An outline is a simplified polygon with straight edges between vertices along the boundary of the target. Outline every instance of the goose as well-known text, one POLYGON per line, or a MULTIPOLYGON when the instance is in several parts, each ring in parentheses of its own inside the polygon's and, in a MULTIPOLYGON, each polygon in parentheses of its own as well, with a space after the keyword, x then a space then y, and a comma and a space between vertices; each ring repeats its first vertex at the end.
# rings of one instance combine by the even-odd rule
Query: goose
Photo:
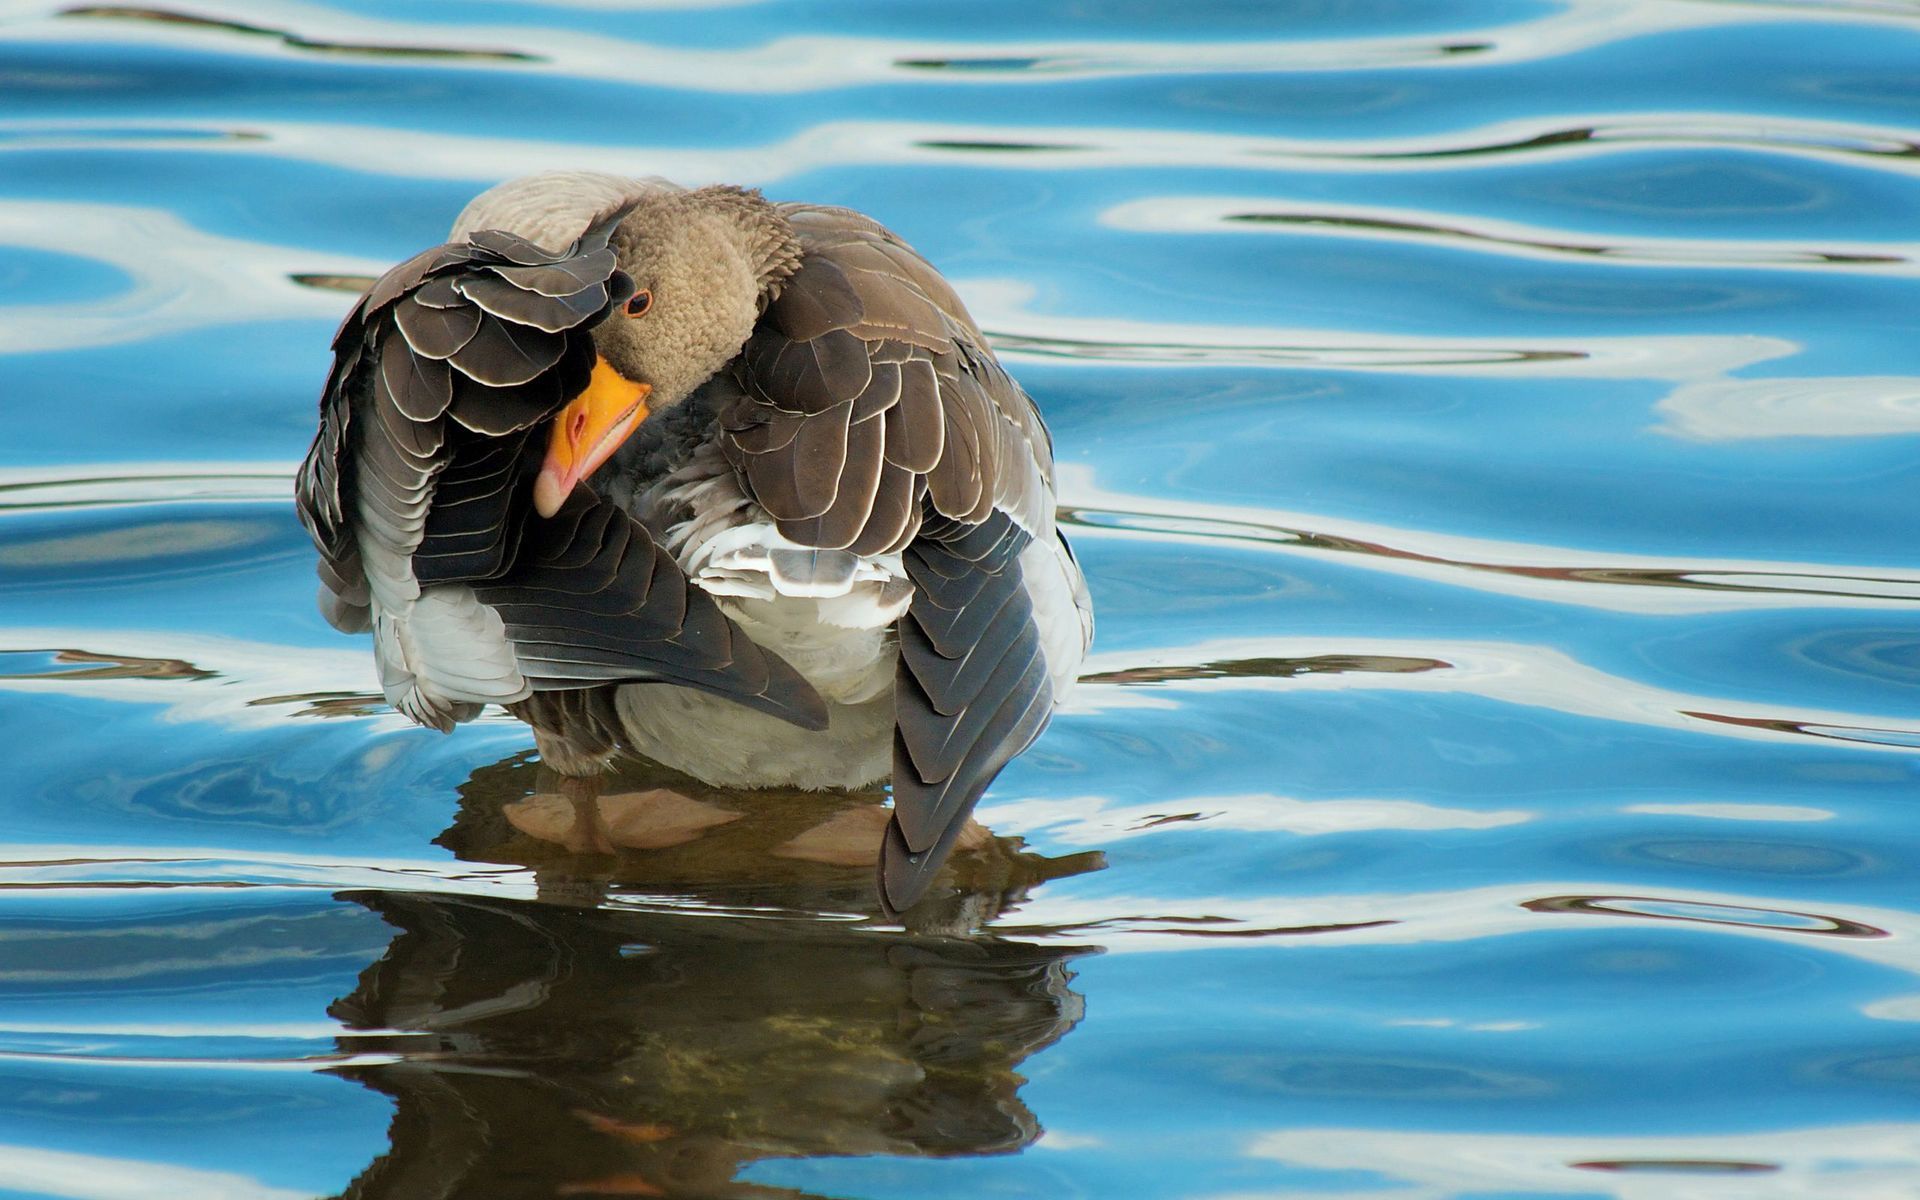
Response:
POLYGON ((1038 737, 1073 682, 1092 637, 1092 610, 1083 574, 1056 524, 1051 438, 1033 402, 1001 365, 956 292, 928 262, 880 223, 847 208, 769 201, 758 190, 553 171, 504 182, 475 197, 455 219, 449 240, 394 267, 369 286, 337 331, 316 436, 296 478, 297 510, 318 551, 321 613, 339 631, 370 634, 382 693, 409 720, 445 732, 496 704, 529 725, 541 760, 587 797, 621 754, 639 755, 722 788, 892 788, 892 810, 875 856, 881 906, 897 914, 922 898, 989 782, 1038 737))

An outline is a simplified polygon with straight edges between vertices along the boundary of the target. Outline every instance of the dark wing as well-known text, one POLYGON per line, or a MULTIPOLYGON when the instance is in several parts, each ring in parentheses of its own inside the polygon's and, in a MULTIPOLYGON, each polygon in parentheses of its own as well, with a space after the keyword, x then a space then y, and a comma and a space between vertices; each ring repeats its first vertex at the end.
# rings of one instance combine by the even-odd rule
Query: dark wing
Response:
POLYGON ((335 339, 335 364, 322 398, 321 426, 296 483, 300 515, 321 554, 322 610, 342 629, 373 629, 388 698, 416 721, 445 728, 476 713, 480 702, 518 700, 531 691, 586 688, 608 683, 668 680, 720 694, 806 727, 824 726, 824 706, 806 681, 736 628, 627 514, 582 486, 551 522, 536 519, 528 499, 537 463, 537 428, 587 385, 596 357, 590 330, 633 291, 606 244, 624 209, 603 216, 566 250, 548 251, 512 234, 489 230, 419 255, 382 276, 347 317, 335 339), (463 584, 505 624, 505 640, 469 609, 415 611, 422 586, 463 584))
MULTIPOLYGON (((619 506, 580 485, 551 520, 523 540, 510 565, 491 578, 470 580, 480 601, 499 613, 523 674, 536 693, 616 683, 667 682, 716 694, 802 727, 818 730, 827 727, 824 703, 810 685, 782 659, 760 647, 721 611, 714 599, 689 581, 673 557, 619 506)), ((530 493, 530 473, 510 490, 518 496, 530 493)))
POLYGON ((871 555, 901 551, 916 594, 898 627, 901 658, 896 684, 894 810, 880 862, 881 896, 896 911, 921 897, 982 793, 1002 767, 1037 737, 1053 708, 1053 686, 1020 555, 1036 539, 1054 545, 1051 442, 1030 399, 1002 369, 951 287, 916 253, 872 220, 846 210, 783 205, 805 252, 798 271, 783 286, 735 366, 743 394, 722 411, 723 447, 754 498, 795 542, 871 555))
POLYGON ((595 357, 588 330, 632 290, 605 244, 620 214, 609 214, 565 251, 553 253, 508 234, 489 232, 425 251, 383 274, 345 317, 333 340, 334 362, 321 397, 319 430, 297 476, 298 513, 321 554, 321 578, 344 605, 364 611, 373 583, 363 562, 362 532, 404 564, 421 541, 434 484, 455 454, 448 434, 461 429, 487 436, 523 431, 544 419, 586 384, 595 357), (564 296, 549 297, 537 289, 562 276, 572 283, 564 296), (557 320, 553 304, 566 308, 557 320))
POLYGON ((782 206, 803 245, 800 269, 784 285, 737 362, 736 372, 747 397, 723 413, 724 447, 757 501, 776 520, 783 535, 806 544, 870 555, 900 550, 918 534, 925 499, 942 515, 977 524, 998 508, 1033 533, 1051 529, 1051 442, 1029 398, 1000 366, 950 286, 917 254, 872 220, 843 209, 782 206))
POLYGON ((904 564, 916 590, 907 613, 898 623, 900 659, 895 688, 894 812, 886 833, 879 869, 882 897, 891 909, 904 909, 924 894, 980 796, 1000 770, 1037 738, 1051 717, 1056 694, 1019 555, 1034 539, 1003 511, 978 524, 931 518, 905 553, 904 564))

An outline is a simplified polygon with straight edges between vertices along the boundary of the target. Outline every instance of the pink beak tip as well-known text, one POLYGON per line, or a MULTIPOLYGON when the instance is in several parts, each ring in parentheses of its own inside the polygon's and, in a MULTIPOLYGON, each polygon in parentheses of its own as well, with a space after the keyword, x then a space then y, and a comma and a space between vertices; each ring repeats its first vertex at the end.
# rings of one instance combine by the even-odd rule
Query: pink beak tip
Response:
POLYGON ((533 502, 535 510, 541 518, 551 518, 557 513, 572 490, 573 482, 565 479, 557 472, 550 469, 543 469, 536 480, 533 491, 533 502))

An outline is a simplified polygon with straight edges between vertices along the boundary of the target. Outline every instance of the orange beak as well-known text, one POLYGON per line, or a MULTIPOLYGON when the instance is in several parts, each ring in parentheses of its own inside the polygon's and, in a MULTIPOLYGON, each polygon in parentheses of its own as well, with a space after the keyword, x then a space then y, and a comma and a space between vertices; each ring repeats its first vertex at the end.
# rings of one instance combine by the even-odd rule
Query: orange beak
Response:
POLYGON ((555 417, 548 452, 534 486, 533 505, 541 517, 550 518, 557 512, 576 485, 604 463, 650 413, 645 402, 652 386, 625 379, 602 357, 596 361, 588 387, 555 417))

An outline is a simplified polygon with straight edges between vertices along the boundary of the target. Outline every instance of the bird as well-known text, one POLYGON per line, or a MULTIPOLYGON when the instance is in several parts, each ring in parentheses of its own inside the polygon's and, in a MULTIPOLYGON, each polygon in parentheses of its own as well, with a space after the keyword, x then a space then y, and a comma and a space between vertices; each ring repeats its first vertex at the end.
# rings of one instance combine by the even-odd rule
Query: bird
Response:
POLYGON ((639 755, 719 787, 818 790, 891 785, 892 810, 874 857, 880 904, 895 915, 922 899, 990 781, 1038 737, 1074 682, 1094 629, 1084 572, 1056 522, 1052 439, 1033 401, 999 362, 957 293, 929 262, 882 224, 849 208, 770 200, 754 189, 575 171, 522 176, 481 192, 456 217, 448 240, 393 267, 369 286, 338 327, 314 440, 296 478, 296 508, 318 551, 320 611, 341 632, 369 633, 386 700, 413 722, 446 732, 497 704, 530 726, 541 761, 589 796, 621 755, 639 755))

